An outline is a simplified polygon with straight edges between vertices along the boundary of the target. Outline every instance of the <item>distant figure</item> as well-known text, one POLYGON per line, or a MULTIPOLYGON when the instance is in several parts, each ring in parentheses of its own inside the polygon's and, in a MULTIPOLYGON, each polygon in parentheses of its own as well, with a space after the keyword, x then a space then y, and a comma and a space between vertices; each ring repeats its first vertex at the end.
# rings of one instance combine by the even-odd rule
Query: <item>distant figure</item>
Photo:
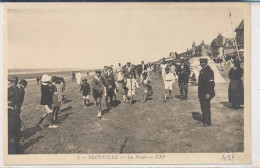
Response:
POLYGON ((180 59, 181 63, 177 68, 176 72, 178 76, 178 81, 180 92, 181 99, 183 99, 187 100, 188 96, 188 85, 190 74, 190 69, 189 65, 188 65, 184 63, 184 59, 182 58, 180 59), (184 93, 186 95, 183 95, 183 91, 184 93))
POLYGON ((207 58, 201 58, 200 60, 200 64, 202 68, 200 71, 198 83, 198 95, 201 107, 203 119, 203 127, 210 126, 211 124, 211 116, 210 103, 211 99, 215 96, 214 86, 215 87, 214 77, 214 73, 212 69, 207 65, 208 61, 207 58))
POLYGON ((118 63, 118 68, 116 69, 117 77, 117 81, 119 81, 119 82, 123 80, 122 67, 120 63, 118 63))
POLYGON ((86 77, 82 79, 82 83, 81 85, 80 92, 82 93, 84 105, 85 105, 84 108, 85 108, 90 105, 90 86, 88 82, 87 83, 87 79, 86 77))
POLYGON ((38 85, 41 81, 41 75, 37 76, 36 81, 37 79, 37 83, 38 85))
POLYGON ((74 82, 75 78, 75 71, 72 71, 72 79, 74 82))
POLYGON ((232 108, 237 109, 239 109, 243 107, 239 106, 244 104, 244 87, 242 79, 241 81, 241 76, 242 78, 244 72, 243 68, 240 67, 240 61, 236 60, 234 62, 234 66, 230 69, 229 74, 230 84, 229 82, 228 94, 229 102, 232 103, 232 108))
POLYGON ((148 97, 153 95, 152 83, 153 84, 152 80, 149 79, 147 73, 145 73, 147 72, 143 73, 143 78, 142 83, 144 87, 143 103, 145 103, 147 100, 147 98, 150 98, 148 97))
POLYGON ((123 96, 123 102, 126 103, 127 99, 126 98, 128 90, 127 86, 126 88, 126 84, 128 77, 128 75, 124 75, 123 78, 122 82, 123 96))
POLYGON ((127 92, 127 97, 128 101, 130 98, 130 102, 128 103, 132 104, 133 98, 135 94, 135 89, 140 87, 139 86, 139 85, 135 79, 134 79, 132 74, 130 74, 128 80, 127 78, 126 86, 128 91, 127 92))
POLYGON ((101 71, 96 71, 96 74, 92 81, 92 93, 95 100, 95 103, 97 108, 98 114, 97 116, 100 118, 102 114, 101 111, 101 104, 102 96, 104 92, 105 82, 103 78, 102 76, 101 78, 101 71))
POLYGON ((89 77, 89 72, 87 72, 87 76, 89 77))
POLYGON ((82 76, 80 72, 78 70, 76 73, 76 80, 78 85, 82 84, 81 83, 81 80, 82 76))
POLYGON ((165 69, 167 66, 167 62, 166 64, 165 59, 164 57, 160 66, 161 74, 163 81, 164 79, 165 73, 165 69))
POLYGON ((62 104, 63 104, 67 101, 65 92, 66 88, 66 84, 64 78, 60 76, 59 79, 59 81, 62 86, 62 104))
POLYGON ((167 67, 166 66, 165 71, 164 83, 165 93, 164 100, 162 101, 166 102, 167 100, 167 94, 169 91, 169 98, 171 101, 172 97, 173 84, 175 80, 174 74, 171 72, 170 73, 170 69, 167 67))
POLYGON ((146 73, 148 73, 148 70, 147 65, 144 64, 144 61, 141 61, 141 70, 140 79, 140 83, 142 83, 143 78, 143 74, 146 73))

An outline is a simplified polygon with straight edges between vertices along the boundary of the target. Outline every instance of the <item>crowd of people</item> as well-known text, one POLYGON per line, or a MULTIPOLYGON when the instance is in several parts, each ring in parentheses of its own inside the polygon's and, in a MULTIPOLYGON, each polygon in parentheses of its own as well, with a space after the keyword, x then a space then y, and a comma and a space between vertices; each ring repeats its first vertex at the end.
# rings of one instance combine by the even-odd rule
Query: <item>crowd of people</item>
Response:
MULTIPOLYGON (((119 63, 117 68, 114 71, 113 66, 105 66, 103 70, 99 70, 95 71, 95 75, 90 83, 88 83, 89 74, 83 78, 79 71, 72 71, 72 80, 77 82, 80 86, 79 91, 83 97, 84 109, 91 105, 90 97, 92 93, 97 111, 97 117, 102 117, 102 111, 101 107, 103 94, 105 96, 106 100, 116 98, 117 94, 120 90, 123 94, 122 102, 125 103, 133 104, 135 94, 140 87, 143 87, 143 98, 142 102, 145 103, 149 98, 153 96, 153 83, 150 76, 157 74, 160 76, 163 81, 165 94, 164 94, 163 102, 172 100, 173 85, 177 81, 179 87, 180 97, 181 100, 188 100, 188 85, 191 74, 191 69, 188 62, 181 58, 180 61, 177 65, 175 62, 167 63, 164 58, 159 64, 145 64, 143 60, 140 65, 134 65, 128 62, 123 66, 119 63)), ((44 74, 36 81, 41 83, 41 99, 40 104, 44 107, 45 112, 36 125, 41 129, 43 129, 42 123, 46 117, 49 123, 49 128, 58 128, 57 123, 61 106, 66 101, 65 94, 66 83, 63 77, 51 76, 44 74)), ((21 120, 20 115, 25 93, 24 89, 27 87, 27 80, 20 80, 18 85, 18 78, 14 76, 9 76, 8 79, 9 83, 8 90, 8 150, 9 154, 17 153, 18 146, 21 135, 21 120)), ((200 70, 197 83, 198 85, 198 96, 201 108, 203 118, 202 125, 204 127, 211 125, 211 118, 210 101, 215 95, 214 71, 208 65, 208 58, 201 57, 200 60, 200 65, 202 69, 200 70)), ((229 74, 230 82, 228 95, 229 101, 234 109, 239 109, 244 102, 244 91, 243 82, 241 79, 243 75, 243 70, 240 66, 240 62, 235 59, 234 66, 230 69, 229 74)))

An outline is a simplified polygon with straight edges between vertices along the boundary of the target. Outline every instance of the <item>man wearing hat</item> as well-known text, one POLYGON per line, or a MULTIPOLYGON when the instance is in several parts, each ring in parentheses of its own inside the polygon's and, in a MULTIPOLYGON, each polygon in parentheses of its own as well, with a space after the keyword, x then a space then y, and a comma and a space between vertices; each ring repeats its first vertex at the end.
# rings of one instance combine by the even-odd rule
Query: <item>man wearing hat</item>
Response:
POLYGON ((102 96, 104 92, 105 82, 103 78, 102 76, 101 78, 101 71, 98 70, 97 69, 96 74, 92 81, 92 93, 95 100, 95 102, 97 107, 98 115, 96 115, 100 118, 102 114, 101 113, 101 104, 102 96))
POLYGON ((215 96, 214 86, 215 87, 214 77, 214 73, 212 69, 207 65, 208 61, 207 58, 201 58, 200 61, 200 65, 202 68, 200 71, 198 82, 198 95, 201 107, 203 118, 203 127, 205 127, 211 125, 211 118, 210 103, 211 99, 215 96))
POLYGON ((180 65, 177 67, 176 72, 177 76, 178 74, 178 82, 180 91, 180 95, 182 99, 185 98, 183 99, 187 100, 188 94, 188 85, 190 73, 190 69, 189 65, 185 64, 184 59, 182 58, 180 58, 180 65), (183 91, 184 93, 186 95, 183 95, 183 91))
POLYGON ((19 143, 20 131, 20 127, 19 123, 21 123, 20 118, 20 114, 18 108, 20 107, 18 107, 20 103, 19 101, 20 93, 18 86, 17 88, 18 78, 15 76, 8 76, 8 119, 8 153, 10 154, 14 154, 18 153, 19 143))

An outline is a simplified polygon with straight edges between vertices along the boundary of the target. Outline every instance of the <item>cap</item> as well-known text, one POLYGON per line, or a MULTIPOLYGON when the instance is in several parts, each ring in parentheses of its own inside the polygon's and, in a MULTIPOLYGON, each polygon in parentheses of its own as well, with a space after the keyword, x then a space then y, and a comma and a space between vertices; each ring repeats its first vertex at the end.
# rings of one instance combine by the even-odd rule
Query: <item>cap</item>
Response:
POLYGON ((201 57, 200 60, 200 62, 204 62, 207 63, 208 62, 208 58, 204 57, 201 57))
POLYGON ((132 64, 129 62, 127 62, 127 64, 132 64))
POLYGON ((51 80, 51 77, 49 75, 45 74, 43 75, 42 76, 41 82, 42 81, 43 82, 47 82, 51 80))
POLYGON ((83 81, 87 81, 87 77, 83 77, 82 80, 83 81))
POLYGON ((18 82, 18 77, 16 76, 8 76, 8 81, 13 81, 18 82))

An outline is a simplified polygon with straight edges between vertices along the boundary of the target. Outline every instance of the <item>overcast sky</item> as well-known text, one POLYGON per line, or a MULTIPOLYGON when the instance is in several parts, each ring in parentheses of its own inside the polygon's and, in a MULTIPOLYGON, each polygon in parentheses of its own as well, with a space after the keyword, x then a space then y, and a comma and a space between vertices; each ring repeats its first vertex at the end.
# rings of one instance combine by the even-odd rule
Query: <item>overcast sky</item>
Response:
POLYGON ((231 37, 235 35, 231 27, 228 9, 229 7, 232 14, 233 30, 244 18, 243 9, 230 3, 217 8, 212 4, 205 7, 182 5, 171 3, 171 6, 167 3, 156 6, 156 3, 147 5, 132 3, 127 5, 121 3, 113 5, 95 4, 96 5, 88 4, 61 7, 57 5, 50 7, 10 9, 8 13, 8 68, 83 68, 87 69, 104 67, 102 66, 107 65, 130 62, 139 63, 142 59, 146 62, 151 61, 156 61, 163 57, 167 57, 171 51, 180 53, 191 47, 193 39, 197 45, 203 40, 208 44, 220 33, 226 37, 231 37))

